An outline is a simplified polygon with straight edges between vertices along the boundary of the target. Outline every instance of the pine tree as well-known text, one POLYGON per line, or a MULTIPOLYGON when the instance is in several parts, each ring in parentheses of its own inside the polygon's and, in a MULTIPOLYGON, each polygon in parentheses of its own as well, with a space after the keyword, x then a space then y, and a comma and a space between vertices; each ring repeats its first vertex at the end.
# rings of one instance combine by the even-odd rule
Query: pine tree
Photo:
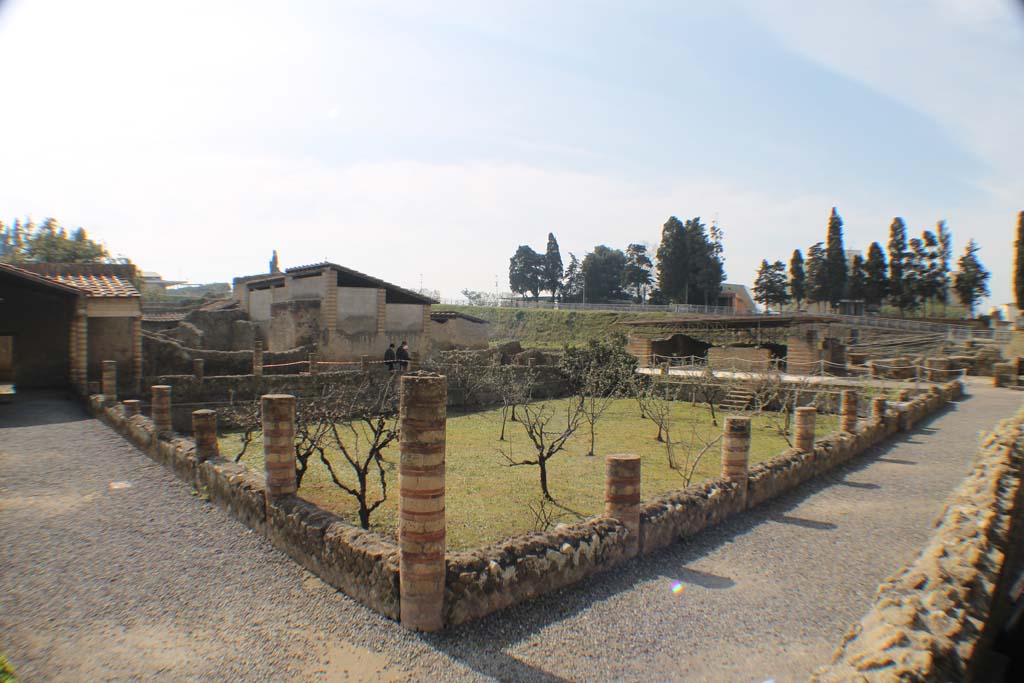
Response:
POLYGON ((563 273, 563 266, 557 241, 553 233, 549 233, 543 265, 543 276, 542 289, 551 293, 554 299, 560 284, 563 273))
POLYGON ((958 261, 959 271, 955 277, 954 288, 962 304, 967 305, 973 318, 974 309, 980 299, 991 294, 987 285, 990 274, 978 260, 976 255, 980 249, 972 239, 967 244, 964 254, 958 261))
POLYGON ((804 268, 804 259, 799 249, 793 251, 793 253, 790 263, 790 290, 792 298, 794 299, 798 309, 806 294, 806 274, 804 268))
POLYGON ((889 256, 889 273, 890 293, 893 304, 898 307, 902 315, 908 303, 912 303, 912 292, 906 285, 904 278, 904 271, 909 255, 907 247, 905 223, 901 217, 895 217, 890 227, 890 237, 888 246, 889 256))
POLYGON ((583 275, 580 262, 576 256, 570 252, 570 261, 564 272, 560 287, 560 299, 567 302, 578 302, 582 300, 583 288, 583 275))
POLYGON ((647 245, 634 243, 628 245, 626 252, 627 262, 623 277, 623 286, 633 290, 635 301, 642 302, 646 297, 647 287, 652 283, 651 270, 653 264, 647 253, 647 245))
POLYGON ((863 296, 867 305, 874 307, 880 306, 889 292, 889 281, 886 274, 887 266, 884 253, 881 246, 878 242, 874 242, 869 246, 867 258, 864 263, 864 269, 865 279, 863 296))
POLYGON ((532 294, 534 299, 539 298, 539 292, 542 286, 544 258, 527 245, 520 245, 510 261, 509 274, 509 281, 511 290, 524 296, 528 292, 532 294))
POLYGON ((1016 303, 1019 310, 1024 310, 1024 211, 1021 211, 1018 216, 1017 233, 1017 238, 1015 242, 1015 271, 1014 284, 1016 303))
POLYGON ((827 300, 833 307, 837 306, 845 293, 848 273, 846 256, 843 244, 842 220, 833 206, 829 220, 826 251, 826 274, 827 300))
POLYGON ((769 308, 773 306, 781 307, 790 301, 790 296, 787 290, 788 289, 785 265, 782 261, 777 261, 772 264, 763 259, 754 287, 755 300, 769 308))
POLYGON ((941 220, 937 223, 940 259, 939 264, 939 271, 936 276, 936 299, 942 303, 944 313, 948 299, 950 284, 950 267, 953 255, 952 248, 952 234, 947 225, 945 220, 941 220))
POLYGON ((810 246, 805 264, 806 272, 806 296, 809 301, 817 303, 828 301, 828 290, 826 261, 824 245, 822 241, 810 246))

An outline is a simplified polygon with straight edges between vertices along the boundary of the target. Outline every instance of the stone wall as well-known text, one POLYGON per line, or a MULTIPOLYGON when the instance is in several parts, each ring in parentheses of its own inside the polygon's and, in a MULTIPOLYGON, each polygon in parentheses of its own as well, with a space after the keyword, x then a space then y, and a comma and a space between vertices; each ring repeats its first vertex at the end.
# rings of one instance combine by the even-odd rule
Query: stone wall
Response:
POLYGON ((320 331, 321 327, 321 302, 317 299, 295 299, 272 304, 268 338, 269 350, 277 351, 316 344, 321 341, 320 331))
POLYGON ((709 367, 719 370, 756 371, 768 371, 771 367, 772 355, 770 349, 764 348, 732 346, 728 347, 712 347, 708 349, 707 360, 709 367))
MULTIPOLYGON (((179 375, 192 373, 192 359, 204 359, 206 376, 236 375, 244 375, 252 372, 252 350, 230 351, 190 348, 152 333, 143 333, 143 373, 145 377, 150 378, 160 375, 179 375)), ((301 347, 279 352, 264 351, 264 364, 273 365, 308 360, 309 349, 301 347)), ((265 374, 291 374, 306 370, 305 366, 267 368, 265 374)))
POLYGON ((818 683, 858 680, 906 680, 936 682, 972 680, 972 656, 991 635, 985 629, 997 594, 1011 577, 1003 576, 1005 559, 1021 529, 1022 477, 1024 470, 1021 447, 1024 434, 1024 410, 1002 423, 984 439, 967 478, 954 493, 941 516, 931 540, 918 557, 880 586, 873 608, 847 632, 830 665, 817 670, 811 680, 818 683))
POLYGON ((122 405, 105 405, 102 396, 94 396, 89 399, 92 412, 155 460, 173 470, 179 478, 209 495, 211 501, 253 530, 268 538, 274 545, 329 584, 388 617, 398 619, 399 605, 398 548, 393 539, 352 526, 328 512, 296 496, 286 496, 270 504, 266 503, 264 476, 220 457, 199 463, 195 454, 195 443, 190 439, 168 434, 157 435, 150 419, 140 415, 126 417, 122 405))

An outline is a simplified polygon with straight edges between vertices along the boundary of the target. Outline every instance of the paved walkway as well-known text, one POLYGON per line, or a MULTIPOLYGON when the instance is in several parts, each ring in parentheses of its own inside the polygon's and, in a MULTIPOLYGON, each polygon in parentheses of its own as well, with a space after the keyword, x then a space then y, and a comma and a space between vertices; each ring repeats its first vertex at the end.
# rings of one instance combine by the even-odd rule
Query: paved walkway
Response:
POLYGON ((803 681, 813 667, 826 661, 846 628, 866 611, 880 582, 913 556, 924 543, 947 495, 964 474, 981 431, 1021 407, 1021 394, 970 381, 971 396, 906 437, 790 495, 683 544, 561 592, 440 635, 416 636, 335 592, 209 504, 98 422, 86 419, 76 404, 49 397, 0 406, 0 649, 7 654, 24 681, 131 680, 188 681, 500 680, 505 681, 803 681))

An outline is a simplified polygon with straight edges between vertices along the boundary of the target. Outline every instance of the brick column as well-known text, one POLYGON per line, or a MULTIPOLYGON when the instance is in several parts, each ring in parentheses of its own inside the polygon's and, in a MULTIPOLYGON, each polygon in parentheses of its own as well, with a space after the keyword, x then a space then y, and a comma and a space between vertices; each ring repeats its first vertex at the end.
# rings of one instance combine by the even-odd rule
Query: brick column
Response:
POLYGON ((814 407, 798 407, 795 411, 795 428, 794 447, 798 450, 805 453, 812 453, 814 449, 817 409, 814 407))
POLYGON ((856 390, 847 389, 842 391, 841 398, 841 431, 852 433, 855 432, 858 418, 858 396, 856 390))
POLYGON ((431 315, 431 304, 427 304, 423 306, 423 311, 422 332, 424 335, 423 344, 429 338, 431 321, 430 317, 431 315))
POLYGON ((386 289, 377 289, 377 308, 376 331, 378 335, 384 335, 386 328, 386 289))
POLYGON ((365 373, 369 371, 369 355, 363 354, 360 358, 360 368, 361 372, 365 373))
POLYGON ((255 377, 261 377, 263 373, 263 342, 259 340, 254 342, 252 373, 255 377))
POLYGON ((264 448, 264 458, 266 489, 266 501, 268 505, 279 498, 293 494, 297 491, 294 442, 295 416, 295 396, 283 394, 268 394, 261 397, 261 405, 264 448))
POLYGON ((898 394, 897 400, 900 402, 906 402, 911 400, 911 395, 912 393, 910 389, 901 389, 898 394))
POLYGON ((741 485, 745 491, 748 473, 750 444, 751 438, 751 417, 726 417, 724 428, 722 448, 722 476, 741 485))
POLYGON ((106 402, 117 402, 117 365, 116 361, 110 360, 102 360, 101 391, 106 402))
POLYGON ((205 366, 204 359, 198 358, 193 360, 193 376, 197 381, 202 382, 204 378, 205 370, 205 366))
POLYGON ((412 630, 437 631, 443 626, 442 610, 445 586, 445 463, 447 386, 445 376, 418 374, 401 377, 400 420, 400 465, 399 469, 400 513, 398 534, 400 549, 400 617, 402 625, 412 630))
POLYGON ((872 399, 872 416, 877 421, 882 421, 885 419, 887 412, 887 400, 883 397, 879 396, 872 399))
POLYGON ((140 400, 125 400, 123 403, 125 417, 128 418, 136 416, 140 414, 140 400))
POLYGON ((605 515, 621 522, 630 531, 626 541, 627 556, 632 557, 639 553, 641 482, 641 460, 639 455, 607 455, 606 463, 605 515))
POLYGON ((196 446, 196 456, 198 461, 202 462, 219 456, 219 448, 217 436, 217 417, 215 411, 207 409, 193 411, 192 416, 193 435, 196 446))
POLYGON ((143 343, 141 317, 135 317, 131 319, 131 330, 133 346, 132 357, 132 385, 136 394, 138 394, 142 391, 143 381, 143 343))
POLYGON ((83 309, 76 317, 74 323, 76 331, 75 333, 76 347, 76 365, 74 374, 76 378, 76 383, 82 393, 88 393, 88 319, 83 309))
POLYGON ((318 354, 314 352, 308 354, 309 374, 313 375, 318 374, 319 370, 317 363, 318 363, 318 354))
POLYGON ((151 415, 154 425, 156 433, 169 432, 172 430, 171 416, 171 386, 165 385, 155 385, 151 387, 151 415))

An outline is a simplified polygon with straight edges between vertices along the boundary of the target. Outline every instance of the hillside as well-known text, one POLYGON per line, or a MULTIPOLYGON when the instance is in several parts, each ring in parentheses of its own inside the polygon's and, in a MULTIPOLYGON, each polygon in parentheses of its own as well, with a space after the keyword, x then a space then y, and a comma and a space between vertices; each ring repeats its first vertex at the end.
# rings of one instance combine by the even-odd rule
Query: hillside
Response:
POLYGON ((625 332, 624 328, 615 324, 623 321, 656 319, 670 316, 664 313, 629 313, 609 311, 561 311, 557 310, 438 305, 433 309, 458 311, 487 320, 491 323, 490 335, 491 341, 517 340, 525 346, 560 347, 567 343, 584 343, 590 339, 605 338, 617 332, 625 332))

